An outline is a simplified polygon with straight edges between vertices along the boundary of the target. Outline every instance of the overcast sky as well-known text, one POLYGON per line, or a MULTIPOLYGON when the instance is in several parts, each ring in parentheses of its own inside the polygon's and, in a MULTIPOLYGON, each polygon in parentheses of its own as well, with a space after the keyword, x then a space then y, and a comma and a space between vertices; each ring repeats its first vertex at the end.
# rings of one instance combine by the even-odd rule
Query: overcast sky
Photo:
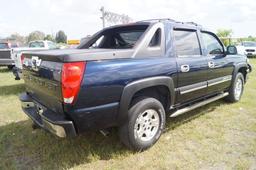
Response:
POLYGON ((170 18, 181 21, 193 21, 198 23, 211 30, 215 31, 220 28, 232 29, 234 33, 233 36, 236 37, 250 36, 248 35, 256 36, 256 0, 0 0, 0 37, 4 37, 16 32, 22 35, 26 35, 35 30, 39 30, 49 34, 55 33, 59 30, 64 30, 68 36, 68 39, 79 39, 89 34, 92 34, 102 28, 102 21, 99 19, 101 14, 99 10, 101 6, 104 6, 106 10, 122 14, 128 14, 134 21, 152 18, 170 18))

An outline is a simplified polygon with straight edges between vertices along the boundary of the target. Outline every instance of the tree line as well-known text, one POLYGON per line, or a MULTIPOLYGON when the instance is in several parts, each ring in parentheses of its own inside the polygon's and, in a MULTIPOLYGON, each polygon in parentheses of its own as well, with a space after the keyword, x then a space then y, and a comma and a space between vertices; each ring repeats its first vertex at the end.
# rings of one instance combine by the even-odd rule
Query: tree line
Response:
POLYGON ((251 36, 240 38, 232 38, 233 32, 233 30, 231 29, 218 29, 217 31, 217 35, 223 43, 225 46, 232 45, 236 45, 244 41, 256 41, 256 37, 251 36))
POLYGON ((31 32, 28 36, 23 36, 17 33, 12 34, 5 39, 11 40, 14 40, 18 42, 21 45, 27 45, 30 41, 41 40, 47 40, 52 41, 58 43, 66 43, 67 41, 67 36, 64 31, 61 30, 57 32, 55 36, 50 34, 45 34, 44 32, 40 31, 35 31, 31 32))

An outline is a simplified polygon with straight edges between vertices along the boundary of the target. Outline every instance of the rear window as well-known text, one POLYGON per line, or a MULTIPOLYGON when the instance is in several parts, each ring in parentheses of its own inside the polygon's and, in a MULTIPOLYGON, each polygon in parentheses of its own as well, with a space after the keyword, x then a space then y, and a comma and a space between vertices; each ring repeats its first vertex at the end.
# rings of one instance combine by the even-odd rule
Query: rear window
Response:
POLYGON ((256 47, 256 42, 243 42, 243 46, 248 47, 256 47))
POLYGON ((34 48, 43 48, 44 47, 44 43, 42 42, 31 42, 30 44, 29 42, 29 47, 34 48))
POLYGON ((87 43, 80 46, 77 48, 96 48, 115 49, 128 49, 133 48, 145 31, 147 29, 148 25, 134 25, 132 26, 127 26, 111 28, 105 30, 93 37, 87 43))
POLYGON ((0 49, 5 49, 9 48, 7 43, 0 43, 0 49))

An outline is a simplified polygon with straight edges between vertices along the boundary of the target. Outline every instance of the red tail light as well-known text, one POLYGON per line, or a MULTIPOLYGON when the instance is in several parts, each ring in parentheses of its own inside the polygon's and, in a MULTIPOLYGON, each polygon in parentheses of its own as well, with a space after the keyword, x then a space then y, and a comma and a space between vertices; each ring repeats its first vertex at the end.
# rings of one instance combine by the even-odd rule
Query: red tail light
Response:
POLYGON ((73 104, 74 101, 78 94, 83 76, 84 71, 86 66, 86 63, 84 62, 76 62, 72 63, 64 63, 62 69, 62 94, 64 103, 69 104, 73 104))
POLYGON ((23 66, 25 56, 23 53, 21 56, 21 63, 23 66))
POLYGON ((11 49, 11 43, 7 43, 9 49, 10 47, 11 49))

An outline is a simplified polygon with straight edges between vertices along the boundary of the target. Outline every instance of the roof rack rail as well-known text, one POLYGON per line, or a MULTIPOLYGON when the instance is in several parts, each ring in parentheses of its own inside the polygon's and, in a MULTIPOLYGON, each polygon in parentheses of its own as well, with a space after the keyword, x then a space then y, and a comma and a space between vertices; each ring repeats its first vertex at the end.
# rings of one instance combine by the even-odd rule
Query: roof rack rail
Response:
POLYGON ((183 22, 186 24, 191 24, 196 26, 200 26, 201 25, 194 22, 183 22))
POLYGON ((197 26, 201 26, 201 25, 194 22, 187 22, 177 21, 173 19, 167 18, 161 18, 157 19, 151 19, 136 21, 139 22, 154 22, 155 21, 156 22, 165 21, 165 20, 177 23, 184 24, 189 24, 197 26))
POLYGON ((139 22, 147 22, 160 21, 169 20, 167 21, 177 22, 175 20, 168 18, 160 18, 158 19, 151 19, 136 21, 139 22))

